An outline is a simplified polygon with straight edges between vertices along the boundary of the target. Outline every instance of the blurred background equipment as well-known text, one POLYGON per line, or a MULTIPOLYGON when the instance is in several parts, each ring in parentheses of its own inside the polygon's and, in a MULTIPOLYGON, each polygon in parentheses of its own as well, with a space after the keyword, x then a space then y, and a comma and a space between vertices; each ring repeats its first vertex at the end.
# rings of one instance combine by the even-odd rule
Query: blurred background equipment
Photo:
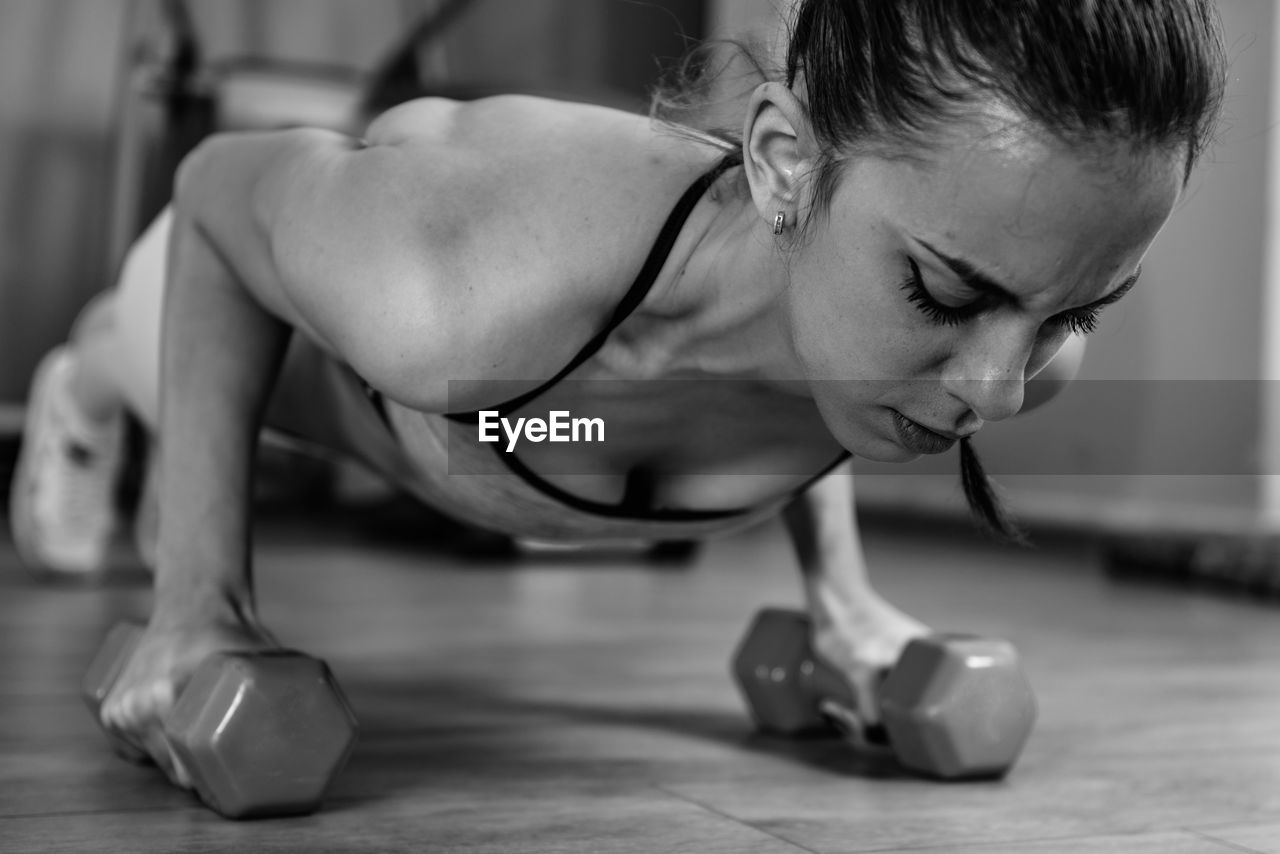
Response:
MULTIPOLYGON (((184 151, 210 130, 319 125, 357 133, 370 108, 425 94, 474 95, 516 91, 598 102, 641 111, 661 70, 658 59, 674 60, 706 32, 706 0, 593 0, 360 0, 8 0, 0 6, 0 311, 0 404, 20 405, 37 358, 65 337, 73 317, 89 296, 111 284, 124 248, 166 197, 174 165, 184 151)), ((14 427, 11 410, 0 427, 14 427)))

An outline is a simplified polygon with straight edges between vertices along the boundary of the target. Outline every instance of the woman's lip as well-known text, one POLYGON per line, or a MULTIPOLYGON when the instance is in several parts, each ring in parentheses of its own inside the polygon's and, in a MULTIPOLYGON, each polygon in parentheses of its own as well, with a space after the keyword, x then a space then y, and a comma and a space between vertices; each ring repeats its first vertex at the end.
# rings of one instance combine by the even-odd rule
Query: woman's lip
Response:
POLYGON ((958 439, 954 437, 940 434, 913 421, 896 410, 892 410, 894 427, 900 442, 907 449, 919 454, 940 454, 950 449, 958 439))

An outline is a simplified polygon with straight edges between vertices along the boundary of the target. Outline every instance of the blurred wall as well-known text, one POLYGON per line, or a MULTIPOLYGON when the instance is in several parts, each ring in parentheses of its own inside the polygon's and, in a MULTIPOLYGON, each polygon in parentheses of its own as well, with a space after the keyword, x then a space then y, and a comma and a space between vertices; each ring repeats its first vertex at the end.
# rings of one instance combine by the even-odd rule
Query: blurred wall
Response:
POLYGON ((110 183, 112 114, 126 15, 126 0, 6 0, 0 4, 0 401, 21 398, 36 354, 65 335, 72 307, 106 284, 100 260, 107 233, 103 219, 110 183))
POLYGON ((266 0, 187 0, 206 57, 213 61, 245 56, 267 58, 275 61, 326 64, 349 69, 367 69, 379 60, 396 40, 422 15, 430 13, 440 4, 438 0, 266 0))
MULTIPOLYGON (((162 18, 159 0, 0 0, 0 403, 22 400, 31 370, 43 351, 64 339, 81 304, 112 281, 109 215, 116 142, 129 62, 139 41, 154 35, 162 18)), ((659 59, 674 59, 704 33, 704 0, 471 0, 432 53, 431 72, 483 88, 560 94, 642 110, 646 105, 646 90, 659 76, 659 59)), ((446 0, 188 0, 205 58, 213 62, 253 56, 275 62, 314 63, 366 73, 402 42, 422 16, 436 10, 446 0)))
MULTIPOLYGON (((22 400, 33 364, 46 349, 65 338, 76 312, 89 296, 110 284, 108 239, 117 118, 128 61, 139 39, 151 33, 159 19, 157 0, 3 0, 0 4, 0 401, 22 400)), ((362 68, 374 62, 405 29, 406 22, 434 4, 434 0, 195 0, 190 4, 204 44, 213 58, 244 54, 362 68)))
POLYGON ((582 98, 630 109, 646 110, 648 89, 658 78, 662 67, 678 60, 705 32, 705 0, 499 0, 474 0, 469 10, 459 18, 443 47, 445 66, 450 76, 481 88, 520 88, 555 96, 582 98))
POLYGON ((709 31, 717 38, 741 38, 747 36, 764 36, 771 39, 781 34, 781 22, 799 0, 712 0, 709 12, 709 31))

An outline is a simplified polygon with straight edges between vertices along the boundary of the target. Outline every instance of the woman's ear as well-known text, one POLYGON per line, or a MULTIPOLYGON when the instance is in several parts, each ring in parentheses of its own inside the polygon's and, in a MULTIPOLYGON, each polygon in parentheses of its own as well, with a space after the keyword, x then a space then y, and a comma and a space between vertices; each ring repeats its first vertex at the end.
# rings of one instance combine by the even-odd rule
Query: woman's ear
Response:
POLYGON ((794 225, 805 177, 816 159, 818 151, 806 109, 790 89, 780 83, 773 82, 760 85, 753 93, 744 128, 744 168, 751 190, 753 201, 761 217, 770 224, 781 211, 785 216, 787 225, 794 225))

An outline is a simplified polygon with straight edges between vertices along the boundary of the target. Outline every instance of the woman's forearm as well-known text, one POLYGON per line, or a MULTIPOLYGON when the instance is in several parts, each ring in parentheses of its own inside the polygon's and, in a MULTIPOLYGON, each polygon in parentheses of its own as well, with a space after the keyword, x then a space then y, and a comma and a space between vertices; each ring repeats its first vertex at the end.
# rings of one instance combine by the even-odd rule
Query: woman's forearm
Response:
POLYGON ((854 510, 852 486, 851 462, 845 462, 828 476, 812 486, 787 507, 783 516, 799 561, 807 599, 816 620, 826 622, 834 618, 830 611, 839 608, 841 603, 861 601, 868 593, 870 588, 854 510))
POLYGON ((244 285, 231 259, 237 255, 205 224, 236 213, 227 209, 244 204, 244 220, 249 220, 249 195, 220 180, 217 161, 204 164, 178 184, 163 316, 159 443, 161 506, 154 621, 175 623, 251 615, 254 608, 249 540, 252 473, 257 434, 290 334, 291 328, 264 308, 244 285))

